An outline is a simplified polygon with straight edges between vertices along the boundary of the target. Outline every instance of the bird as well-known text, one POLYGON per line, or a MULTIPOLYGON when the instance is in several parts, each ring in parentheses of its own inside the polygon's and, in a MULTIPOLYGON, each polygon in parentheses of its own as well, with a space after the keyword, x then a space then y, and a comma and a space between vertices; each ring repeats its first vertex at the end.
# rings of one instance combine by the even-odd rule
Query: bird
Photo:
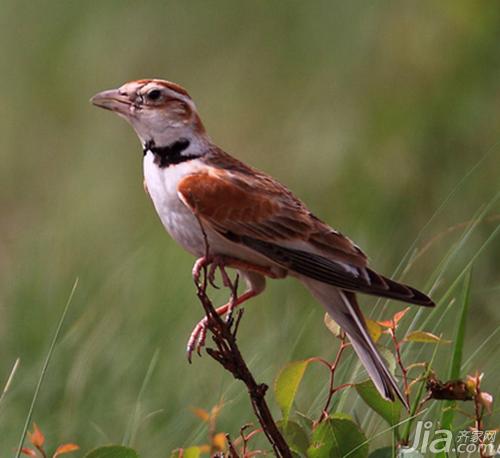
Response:
MULTIPOLYGON (((235 300, 216 309, 221 316, 264 291, 267 278, 278 279, 290 276, 301 282, 344 332, 376 388, 384 399, 395 401, 396 397, 409 409, 407 398, 386 365, 369 334, 364 316, 358 304, 356 293, 361 293, 428 307, 435 305, 431 298, 417 289, 384 276, 369 268, 367 256, 353 241, 317 217, 285 186, 269 175, 240 161, 213 143, 207 133, 192 98, 181 85, 162 79, 141 79, 128 82, 115 89, 101 91, 91 98, 91 104, 115 113, 131 125, 141 142, 143 155, 144 186, 163 225, 172 238, 186 250, 197 258, 192 273, 196 278, 204 267, 222 266, 236 269, 248 288, 235 300)), ((195 326, 188 343, 188 357, 203 346, 207 327, 207 317, 195 326)))

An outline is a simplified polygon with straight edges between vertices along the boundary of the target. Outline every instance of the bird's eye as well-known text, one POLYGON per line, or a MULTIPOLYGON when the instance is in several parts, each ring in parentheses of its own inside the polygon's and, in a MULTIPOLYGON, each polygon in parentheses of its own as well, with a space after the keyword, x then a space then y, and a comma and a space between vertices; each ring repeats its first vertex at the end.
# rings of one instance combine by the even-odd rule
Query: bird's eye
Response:
POLYGON ((158 89, 154 89, 149 92, 148 92, 146 96, 148 101, 158 101, 160 98, 162 94, 160 90, 158 89))

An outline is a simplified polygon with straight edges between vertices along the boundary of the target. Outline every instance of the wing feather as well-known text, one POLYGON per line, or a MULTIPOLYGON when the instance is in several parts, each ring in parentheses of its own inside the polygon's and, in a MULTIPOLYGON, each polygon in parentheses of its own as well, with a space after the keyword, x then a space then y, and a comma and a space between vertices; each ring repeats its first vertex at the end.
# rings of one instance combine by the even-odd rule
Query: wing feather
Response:
POLYGON ((353 242, 318 219, 285 187, 267 175, 255 170, 219 151, 211 161, 215 165, 204 171, 187 176, 178 184, 178 194, 181 200, 206 224, 233 242, 242 244, 290 270, 313 279, 348 290, 401 300, 422 305, 433 306, 432 300, 422 293, 409 286, 401 284, 380 275, 368 268, 366 256, 353 242))
POLYGON ((231 233, 267 241, 283 243, 298 241, 311 244, 312 249, 320 250, 328 257, 357 266, 366 266, 366 255, 346 237, 334 230, 314 216, 301 201, 294 196, 288 189, 268 176, 252 169, 241 169, 242 165, 237 170, 229 170, 213 167, 186 177, 178 184, 178 194, 182 201, 199 217, 221 233, 231 233))
POLYGON ((251 248, 292 271, 318 281, 348 290, 377 296, 390 298, 424 306, 434 306, 433 301, 426 295, 408 285, 398 283, 379 274, 367 267, 356 268, 340 262, 333 261, 322 256, 310 252, 279 246, 270 242, 266 242, 245 236, 232 236, 232 239, 251 248))

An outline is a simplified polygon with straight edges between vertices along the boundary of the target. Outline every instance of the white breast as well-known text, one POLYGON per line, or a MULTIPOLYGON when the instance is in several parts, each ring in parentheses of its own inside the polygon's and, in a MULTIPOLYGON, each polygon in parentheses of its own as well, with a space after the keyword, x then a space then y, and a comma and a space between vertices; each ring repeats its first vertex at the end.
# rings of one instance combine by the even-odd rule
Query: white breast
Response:
MULTIPOLYGON (((185 177, 207 167, 197 159, 192 160, 162 168, 154 163, 154 155, 148 151, 144 158, 143 166, 147 188, 156 210, 163 224, 174 240, 196 257, 204 256, 206 252, 205 241, 197 219, 191 211, 180 199, 177 192, 179 182, 185 177)), ((209 245, 210 253, 235 257, 259 265, 272 267, 267 259, 249 249, 232 243, 209 227, 205 226, 205 230, 209 245)), ((282 274, 280 269, 276 274, 282 274)))
POLYGON ((197 219, 178 197, 177 190, 178 184, 184 177, 201 169, 202 165, 199 160, 192 160, 162 168, 154 163, 154 155, 148 150, 143 162, 144 174, 148 191, 157 212, 164 226, 173 238, 188 251, 198 257, 204 255, 204 243, 197 219))

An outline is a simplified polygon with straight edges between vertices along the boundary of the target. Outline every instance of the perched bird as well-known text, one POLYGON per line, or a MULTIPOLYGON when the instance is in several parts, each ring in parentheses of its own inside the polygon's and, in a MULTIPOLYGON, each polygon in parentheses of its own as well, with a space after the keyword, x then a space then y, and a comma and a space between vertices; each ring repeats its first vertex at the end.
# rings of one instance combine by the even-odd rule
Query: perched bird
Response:
MULTIPOLYGON (((98 93, 90 100, 94 105, 113 111, 132 125, 142 144, 145 186, 164 227, 179 244, 197 258, 193 272, 198 275, 202 267, 210 264, 235 268, 247 284, 247 289, 237 300, 238 305, 262 292, 265 287, 265 277, 280 278, 290 275, 303 283, 344 331, 376 387, 384 398, 394 400, 394 394, 408 407, 406 399, 373 343, 356 298, 358 292, 425 306, 434 306, 433 300, 417 290, 380 275, 368 267, 366 254, 349 239, 319 219, 288 189, 270 176, 237 160, 212 143, 205 130, 193 101, 185 89, 175 83, 158 79, 144 79, 126 83, 119 88, 98 93)), ((207 323, 205 318, 195 327, 188 344, 188 356, 204 344, 207 323)), ((227 304, 216 310, 222 315, 228 312, 231 306, 227 304)))

